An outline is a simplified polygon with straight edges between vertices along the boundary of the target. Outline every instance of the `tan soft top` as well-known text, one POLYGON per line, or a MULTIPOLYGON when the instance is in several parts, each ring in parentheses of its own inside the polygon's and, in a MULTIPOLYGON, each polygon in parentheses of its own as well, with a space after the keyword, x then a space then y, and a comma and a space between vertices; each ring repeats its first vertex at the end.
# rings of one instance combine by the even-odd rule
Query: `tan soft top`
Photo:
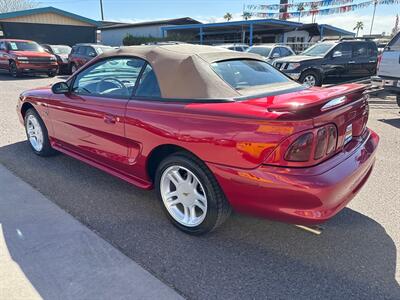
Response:
POLYGON ((118 55, 136 56, 148 61, 154 70, 160 87, 162 97, 176 99, 207 99, 205 98, 220 99, 238 97, 243 95, 228 84, 215 73, 210 66, 211 63, 218 61, 241 58, 260 60, 260 56, 249 53, 236 52, 217 47, 185 44, 179 44, 177 45, 137 46, 123 47, 114 51, 108 51, 101 55, 101 57, 110 57, 118 55))

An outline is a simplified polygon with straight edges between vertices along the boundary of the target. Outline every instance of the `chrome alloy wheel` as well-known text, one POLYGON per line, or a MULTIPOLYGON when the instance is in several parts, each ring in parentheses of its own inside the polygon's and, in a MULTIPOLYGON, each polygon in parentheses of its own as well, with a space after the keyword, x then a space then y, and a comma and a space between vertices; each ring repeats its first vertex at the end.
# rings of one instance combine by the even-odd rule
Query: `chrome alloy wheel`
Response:
POLYGON ((33 148, 38 152, 42 150, 44 141, 43 132, 38 119, 32 114, 28 116, 26 123, 26 128, 29 141, 33 148))
POLYGON ((205 219, 207 211, 207 199, 204 188, 198 178, 188 169, 177 165, 167 167, 163 173, 160 182, 160 189, 163 202, 168 212, 176 221, 185 226, 190 227, 194 227, 200 225, 205 219))
POLYGON ((315 76, 310 74, 310 75, 305 76, 303 83, 304 84, 311 87, 316 85, 316 80, 315 76))

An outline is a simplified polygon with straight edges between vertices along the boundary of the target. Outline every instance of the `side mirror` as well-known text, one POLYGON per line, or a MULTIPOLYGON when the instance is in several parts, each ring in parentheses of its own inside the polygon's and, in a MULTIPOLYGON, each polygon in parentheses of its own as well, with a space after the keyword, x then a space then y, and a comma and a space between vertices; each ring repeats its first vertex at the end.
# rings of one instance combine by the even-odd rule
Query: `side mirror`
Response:
POLYGON ((280 56, 280 54, 276 52, 272 55, 272 58, 279 58, 280 56))
POLYGON ((54 84, 53 84, 51 88, 53 93, 56 94, 65 94, 69 92, 69 87, 67 83, 65 82, 58 82, 54 84))
POLYGON ((335 51, 332 56, 333 58, 340 57, 342 56, 342 52, 340 51, 335 51))

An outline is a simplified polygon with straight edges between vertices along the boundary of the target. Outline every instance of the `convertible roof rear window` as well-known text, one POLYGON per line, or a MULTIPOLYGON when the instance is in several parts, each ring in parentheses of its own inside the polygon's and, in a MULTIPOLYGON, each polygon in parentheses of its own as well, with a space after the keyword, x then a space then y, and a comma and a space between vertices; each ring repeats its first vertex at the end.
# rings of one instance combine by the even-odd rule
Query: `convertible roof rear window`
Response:
POLYGON ((232 60, 228 60, 211 63, 212 69, 226 82, 233 88, 236 90, 248 89, 249 88, 265 86, 291 82, 291 80, 266 62, 248 59, 236 59, 232 60))

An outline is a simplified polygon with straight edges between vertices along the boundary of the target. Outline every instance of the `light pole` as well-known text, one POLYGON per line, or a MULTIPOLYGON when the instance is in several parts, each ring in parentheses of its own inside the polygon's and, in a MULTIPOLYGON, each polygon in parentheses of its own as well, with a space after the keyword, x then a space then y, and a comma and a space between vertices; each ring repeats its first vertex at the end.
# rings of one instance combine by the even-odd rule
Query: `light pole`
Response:
POLYGON ((372 32, 374 21, 375 14, 378 1, 376 0, 374 2, 374 7, 372 19, 370 30, 370 34, 371 36, 372 32))
POLYGON ((104 1, 100 0, 100 4, 101 16, 102 21, 104 21, 104 17, 103 6, 103 2, 104 1))

